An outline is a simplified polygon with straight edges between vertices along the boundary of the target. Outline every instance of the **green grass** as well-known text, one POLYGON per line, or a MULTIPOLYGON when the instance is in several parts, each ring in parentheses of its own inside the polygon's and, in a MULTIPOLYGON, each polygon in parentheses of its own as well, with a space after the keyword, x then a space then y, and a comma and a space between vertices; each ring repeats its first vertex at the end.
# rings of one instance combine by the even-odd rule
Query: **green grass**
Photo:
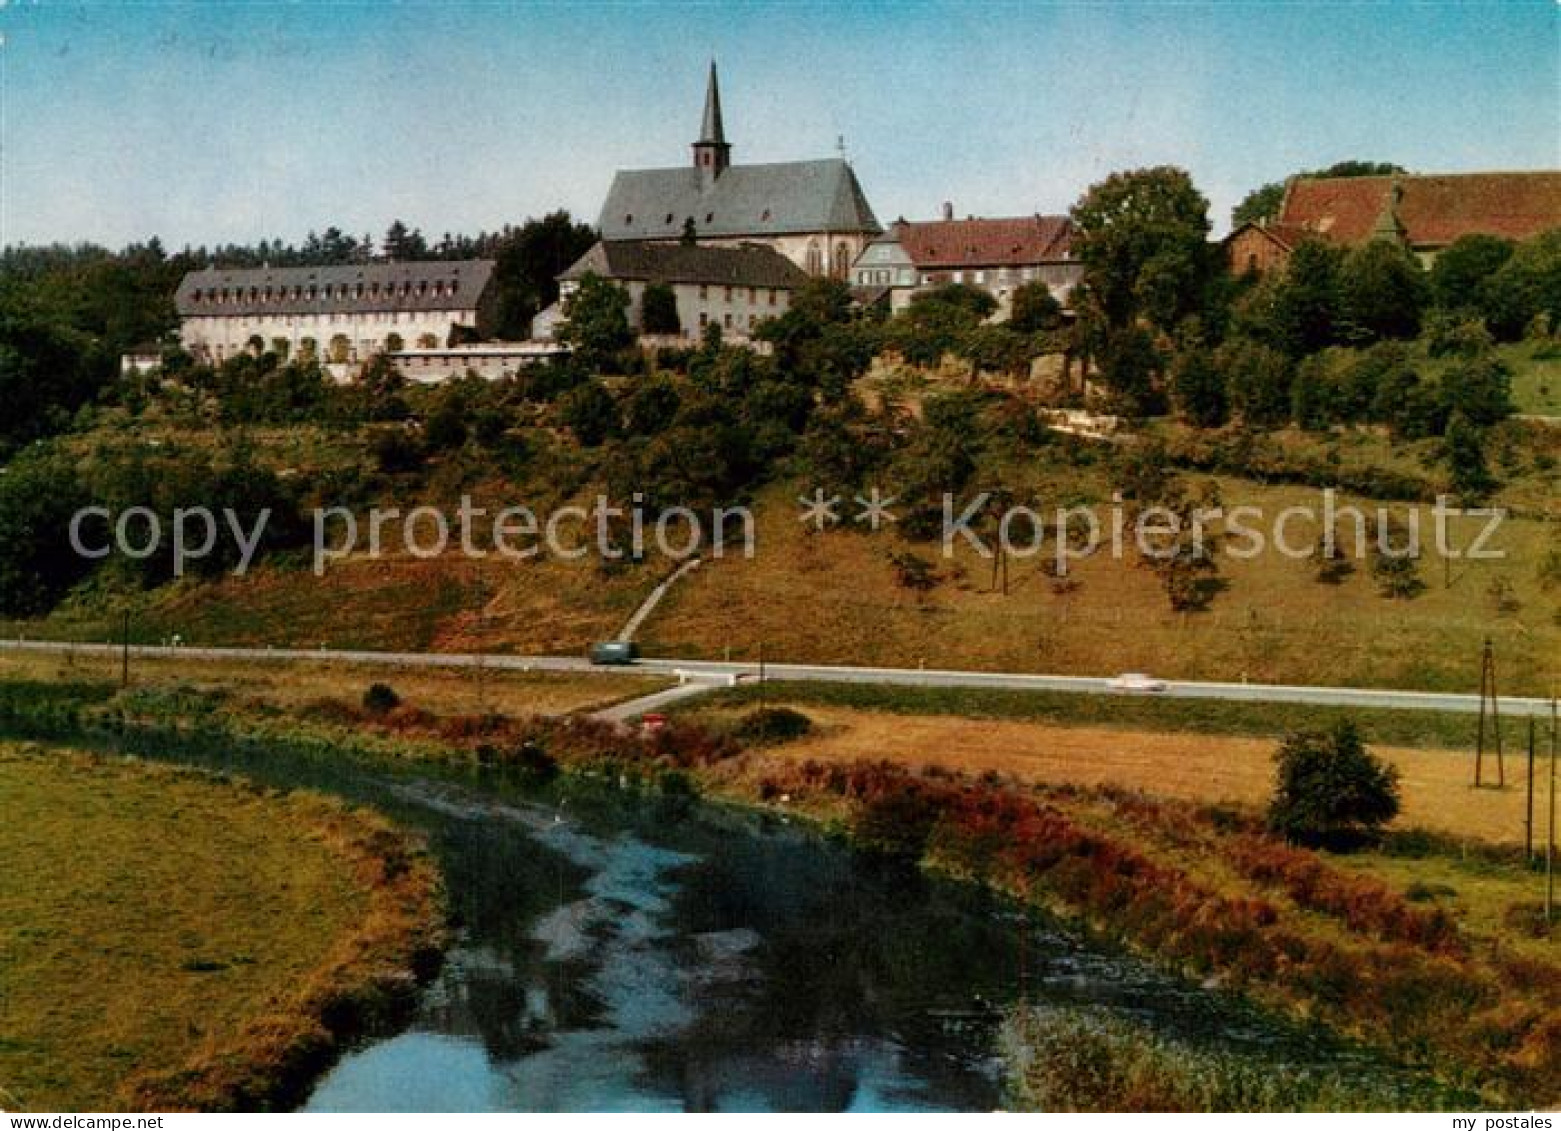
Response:
POLYGON ((0 743, 0 791, 7 811, 0 838, 7 879, 0 887, 0 952, 4 952, 0 1092, 7 1106, 32 1110, 214 1107, 286 1103, 339 1034, 321 1024, 327 1004, 364 1000, 397 982, 439 927, 432 867, 381 819, 310 794, 283 794, 189 770, 0 743))
POLYGON ((1561 346, 1539 342, 1525 342, 1501 347, 1498 353, 1513 370, 1512 397, 1519 413, 1538 416, 1561 417, 1561 346))
MULTIPOLYGON (((1468 749, 1475 739, 1476 717, 1468 714, 1380 708, 1367 709, 1279 703, 1255 703, 978 688, 936 688, 771 680, 767 689, 752 685, 722 689, 673 709, 687 714, 758 702, 762 696, 799 706, 818 705, 910 715, 935 715, 1039 722, 1161 732, 1274 737, 1296 730, 1322 728, 1347 719, 1356 722, 1372 742, 1404 747, 1468 749)), ((1526 721, 1504 718, 1502 730, 1510 751, 1526 738, 1526 721)))

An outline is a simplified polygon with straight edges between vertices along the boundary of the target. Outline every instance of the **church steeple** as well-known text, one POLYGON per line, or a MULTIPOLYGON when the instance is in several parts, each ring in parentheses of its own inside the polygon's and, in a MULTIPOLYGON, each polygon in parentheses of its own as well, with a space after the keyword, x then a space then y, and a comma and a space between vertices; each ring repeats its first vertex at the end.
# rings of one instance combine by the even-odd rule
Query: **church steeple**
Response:
POLYGON ((719 177, 730 164, 730 144, 726 141, 722 116, 716 65, 713 59, 710 65, 707 90, 700 136, 693 146, 694 164, 702 173, 707 184, 719 177))

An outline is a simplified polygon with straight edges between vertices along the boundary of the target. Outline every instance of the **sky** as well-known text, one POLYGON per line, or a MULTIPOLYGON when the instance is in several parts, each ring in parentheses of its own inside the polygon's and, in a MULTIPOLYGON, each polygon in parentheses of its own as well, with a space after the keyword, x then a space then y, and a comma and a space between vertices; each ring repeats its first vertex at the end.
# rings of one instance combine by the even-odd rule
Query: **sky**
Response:
POLYGON ((593 223, 615 169, 685 164, 698 131, 708 60, 719 62, 725 123, 736 163, 834 156, 844 147, 880 220, 933 218, 946 200, 960 216, 1065 212, 1090 185, 1116 169, 1179 164, 1209 198, 1216 231, 1226 230, 1230 208, 1256 185, 1345 159, 1388 160, 1420 172, 1561 168, 1561 6, 1551 0, 1474 3, 1227 3, 788 2, 324 2, 0 1, 0 244, 91 241, 116 246, 157 235, 168 248, 280 237, 293 243, 330 225, 377 236, 397 217, 431 235, 493 229, 562 207, 593 223))

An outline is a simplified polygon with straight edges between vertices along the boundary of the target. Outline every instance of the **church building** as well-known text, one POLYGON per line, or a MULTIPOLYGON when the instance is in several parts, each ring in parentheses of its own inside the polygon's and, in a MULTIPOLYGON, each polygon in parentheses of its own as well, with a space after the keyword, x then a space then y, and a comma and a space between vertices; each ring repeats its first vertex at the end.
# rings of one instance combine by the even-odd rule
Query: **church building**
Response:
POLYGON ((602 241, 697 241, 700 245, 732 246, 757 243, 772 247, 809 274, 846 279, 853 261, 882 230, 849 163, 843 158, 746 165, 731 163, 731 145, 725 137, 716 67, 711 63, 700 139, 693 144, 692 161, 683 167, 618 171, 612 183, 598 223, 602 241))

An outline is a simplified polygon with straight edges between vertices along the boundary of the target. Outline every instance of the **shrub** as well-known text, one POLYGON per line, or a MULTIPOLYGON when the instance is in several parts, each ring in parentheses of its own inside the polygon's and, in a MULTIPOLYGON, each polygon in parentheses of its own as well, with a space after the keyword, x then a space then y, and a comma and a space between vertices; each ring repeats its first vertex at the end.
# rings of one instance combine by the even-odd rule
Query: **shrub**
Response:
POLYGON ((1367 749, 1356 725, 1347 721, 1337 724, 1331 732, 1298 732, 1286 738, 1277 752, 1278 780, 1268 813, 1269 827, 1294 842, 1347 846, 1371 837, 1399 813, 1398 770, 1380 760, 1367 749))
POLYGON ((399 695, 387 684, 375 681, 366 691, 363 698, 363 709, 373 716, 384 716, 397 708, 401 702, 399 695))
POLYGON ((853 823, 854 843, 863 850, 908 862, 920 860, 938 816, 937 806, 915 783, 901 781, 880 794, 867 800, 856 813, 853 823))
POLYGON ((812 720, 806 715, 788 707, 767 707, 748 712, 737 723, 733 730, 733 736, 745 744, 768 744, 785 742, 801 738, 812 731, 812 720))

